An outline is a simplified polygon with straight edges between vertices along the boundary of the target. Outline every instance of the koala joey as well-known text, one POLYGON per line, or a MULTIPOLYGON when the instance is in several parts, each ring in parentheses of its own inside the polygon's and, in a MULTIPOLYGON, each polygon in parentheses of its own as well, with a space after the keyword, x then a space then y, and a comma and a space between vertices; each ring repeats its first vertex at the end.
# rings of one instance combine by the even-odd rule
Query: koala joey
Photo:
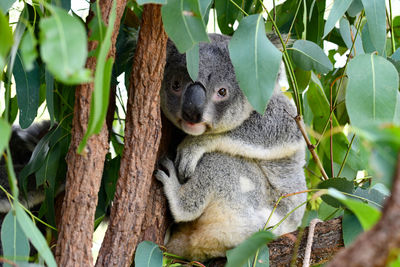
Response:
MULTIPOLYGON (((229 55, 228 46, 230 37, 214 34, 210 34, 210 43, 200 43, 200 58, 198 80, 192 81, 187 72, 185 55, 179 53, 172 43, 168 42, 167 53, 167 61, 161 91, 161 107, 167 118, 183 131, 188 134, 178 147, 175 163, 165 157, 160 163, 163 168, 156 171, 156 178, 162 182, 169 206, 176 223, 166 246, 169 252, 179 255, 191 260, 205 260, 211 258, 225 256, 226 250, 233 248, 255 232, 263 228, 277 200, 281 195, 305 190, 306 186, 303 169, 305 153, 305 144, 294 119, 296 111, 292 103, 281 93, 278 84, 263 115, 255 112, 239 87, 229 55)), ((281 200, 268 225, 274 225, 292 210, 306 200, 304 193, 281 200)), ((296 229, 302 218, 305 207, 301 207, 291 214, 274 232, 279 235, 296 229)))

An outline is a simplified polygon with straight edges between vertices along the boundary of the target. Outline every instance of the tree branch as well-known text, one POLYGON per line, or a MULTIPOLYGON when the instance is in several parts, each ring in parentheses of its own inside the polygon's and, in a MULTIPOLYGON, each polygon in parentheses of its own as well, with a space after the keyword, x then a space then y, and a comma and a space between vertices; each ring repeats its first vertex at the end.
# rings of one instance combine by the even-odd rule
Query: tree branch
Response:
MULTIPOLYGON (((56 250, 56 259, 59 266, 92 266, 93 262, 91 250, 94 225, 94 217, 104 164, 105 156, 108 150, 108 134, 105 124, 100 133, 89 138, 85 150, 85 155, 80 155, 76 152, 79 144, 86 131, 89 117, 91 97, 94 89, 93 83, 78 85, 75 92, 75 101, 71 143, 67 158, 68 171, 67 171, 65 195, 62 208, 58 239, 56 250)), ((114 58, 115 54, 115 43, 119 31, 120 21, 126 4, 126 0, 117 0, 116 20, 114 26, 112 38, 112 46, 109 56, 114 58)), ((112 1, 101 1, 100 4, 103 20, 107 22, 111 11, 112 1)), ((86 67, 94 71, 96 67, 96 59, 92 57, 86 61, 86 67)), ((96 47, 98 43, 89 42, 88 47, 90 51, 96 47)))
POLYGON ((128 99, 124 150, 121 162, 120 172, 113 204, 111 211, 110 222, 95 266, 127 266, 131 264, 133 254, 139 241, 146 212, 148 195, 150 194, 151 180, 161 135, 161 124, 159 102, 159 95, 165 62, 167 37, 162 26, 161 13, 161 5, 144 5, 142 17, 142 22, 135 54, 128 99))

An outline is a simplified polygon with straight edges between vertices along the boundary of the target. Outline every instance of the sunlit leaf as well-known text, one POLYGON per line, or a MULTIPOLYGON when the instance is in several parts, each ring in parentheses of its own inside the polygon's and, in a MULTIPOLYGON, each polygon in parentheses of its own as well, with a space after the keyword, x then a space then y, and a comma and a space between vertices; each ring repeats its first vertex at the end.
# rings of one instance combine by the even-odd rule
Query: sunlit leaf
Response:
POLYGON ((364 54, 356 57, 349 63, 347 73, 348 73, 349 81, 346 93, 346 106, 352 125, 359 128, 370 127, 371 123, 378 122, 392 122, 394 117, 397 98, 397 94, 399 79, 397 71, 391 63, 382 57, 372 54, 364 54))
POLYGON ((2 155, 4 149, 7 145, 11 135, 11 127, 8 123, 8 122, 1 118, 0 119, 0 155, 2 155))
POLYGON ((253 107, 260 113, 264 113, 265 109, 274 89, 280 65, 282 55, 278 49, 269 41, 265 34, 264 23, 262 15, 252 15, 242 19, 237 30, 234 34, 229 44, 230 57, 234 67, 236 76, 240 87, 253 107))
POLYGON ((49 71, 53 74, 55 78, 66 84, 78 84, 92 81, 90 71, 84 68, 86 62, 87 52, 87 40, 85 28, 79 19, 68 14, 64 9, 53 7, 51 16, 40 20, 40 52, 42 59, 47 65, 49 71))
POLYGON ((324 52, 319 46, 312 42, 305 40, 297 40, 291 49, 292 58, 296 65, 300 67, 305 70, 315 70, 319 73, 326 73, 332 70, 333 66, 329 59, 324 52))
MULTIPOLYGON (((8 19, 0 10, 0 32, 2 36, 1 38, 0 47, 0 72, 2 72, 4 68, 6 59, 6 57, 11 48, 13 44, 13 36, 11 28, 9 26, 8 19)), ((0 5, 0 6, 4 4, 5 3, 1 4, 0 5)))
POLYGON ((366 203, 361 202, 356 200, 350 199, 346 197, 341 193, 335 189, 331 188, 328 191, 329 195, 335 198, 341 202, 349 208, 356 216, 360 222, 362 226, 365 231, 369 230, 374 225, 375 225, 380 218, 381 212, 375 208, 374 208, 366 203))
POLYGON ((386 35, 386 21, 385 0, 361 0, 365 10, 365 14, 368 22, 368 27, 371 40, 374 46, 377 50, 380 55, 383 55, 385 49, 386 35))
POLYGON ((176 46, 180 53, 184 53, 194 45, 199 42, 209 42, 202 16, 200 8, 199 0, 169 0, 167 4, 162 7, 162 18, 165 30, 176 46))
POLYGON ((332 30, 339 19, 343 16, 346 11, 350 6, 353 0, 335 0, 332 7, 325 25, 324 32, 324 39, 328 33, 332 30))
POLYGON ((163 254, 158 245, 157 245, 152 242, 148 241, 144 241, 140 243, 139 244, 136 250, 135 257, 135 266, 148 267, 161 267, 163 264, 163 254))

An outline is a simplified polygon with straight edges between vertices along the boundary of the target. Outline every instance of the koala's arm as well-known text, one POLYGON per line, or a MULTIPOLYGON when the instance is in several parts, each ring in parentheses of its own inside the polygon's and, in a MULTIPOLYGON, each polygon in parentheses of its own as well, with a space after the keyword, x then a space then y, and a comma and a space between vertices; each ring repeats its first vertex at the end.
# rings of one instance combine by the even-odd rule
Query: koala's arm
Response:
POLYGON ((212 152, 216 151, 236 156, 261 160, 271 160, 283 158, 290 156, 304 148, 304 141, 302 136, 294 119, 296 112, 294 107, 284 95, 279 94, 272 97, 264 115, 259 114, 254 112, 242 125, 228 132, 220 134, 193 136, 189 136, 179 145, 176 163, 180 174, 186 177, 190 177, 204 153, 212 152))
POLYGON ((160 169, 155 172, 155 177, 162 182, 165 194, 168 200, 170 209, 174 218, 175 222, 179 222, 192 221, 199 217, 203 212, 209 201, 211 195, 207 186, 203 184, 201 179, 192 179, 183 184, 179 183, 175 167, 173 162, 167 158, 165 158, 159 163, 168 171, 166 172, 160 169))

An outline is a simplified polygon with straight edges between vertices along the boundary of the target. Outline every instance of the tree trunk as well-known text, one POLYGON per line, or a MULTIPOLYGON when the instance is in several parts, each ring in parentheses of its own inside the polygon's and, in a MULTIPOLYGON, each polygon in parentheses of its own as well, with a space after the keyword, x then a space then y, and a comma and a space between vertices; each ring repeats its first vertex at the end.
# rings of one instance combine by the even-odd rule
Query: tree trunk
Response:
MULTIPOLYGON (((110 223, 105 236, 97 261, 96 266, 130 266, 134 252, 138 243, 141 239, 142 227, 145 220, 148 199, 149 195, 156 195, 151 191, 152 176, 161 134, 161 126, 159 102, 159 95, 165 62, 165 53, 167 37, 162 26, 161 13, 161 6, 152 4, 143 6, 142 22, 135 54, 128 99, 124 150, 121 163, 120 172, 113 204, 111 211, 110 223)), ((165 216, 159 211, 157 216, 165 216)), ((150 220, 157 220, 157 218, 146 218, 150 220)))
MULTIPOLYGON (((90 106, 91 98, 94 87, 93 83, 76 86, 75 101, 71 143, 67 157, 67 162, 68 168, 66 180, 65 196, 63 202, 56 253, 56 259, 59 266, 92 266, 93 262, 91 250, 94 225, 94 216, 97 204, 98 192, 100 186, 104 164, 105 156, 108 150, 108 134, 105 124, 99 134, 91 137, 88 141, 85 149, 82 155, 77 154, 77 148, 83 136, 86 132, 90 110, 90 106)), ((112 44, 109 56, 115 58, 115 43, 119 31, 120 21, 126 4, 126 0, 117 0, 116 20, 112 37, 112 44)), ((100 5, 102 14, 103 21, 108 21, 112 5, 112 1, 100 1, 100 5)), ((92 57, 87 60, 86 67, 94 71, 96 67, 96 59, 92 57)), ((89 42, 88 47, 91 52, 98 44, 94 42, 89 42)))
POLYGON ((358 266, 362 267, 377 266, 389 266, 389 263, 398 257, 400 245, 400 156, 397 163, 397 168, 395 177, 393 181, 392 192, 384 207, 381 220, 370 230, 360 235, 352 245, 338 253, 338 255, 330 262, 328 266, 358 266))

